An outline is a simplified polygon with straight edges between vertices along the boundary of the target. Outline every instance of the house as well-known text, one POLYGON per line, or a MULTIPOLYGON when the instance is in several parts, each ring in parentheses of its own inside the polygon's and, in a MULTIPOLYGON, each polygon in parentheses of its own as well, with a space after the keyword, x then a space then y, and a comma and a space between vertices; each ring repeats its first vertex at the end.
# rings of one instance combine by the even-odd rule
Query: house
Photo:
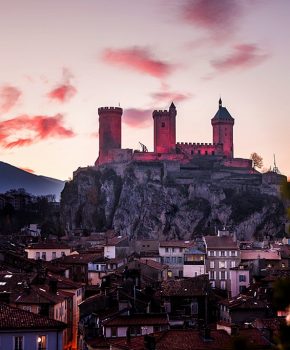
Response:
POLYGON ((169 322, 167 314, 133 314, 131 315, 121 315, 104 322, 104 335, 106 338, 117 337, 125 337, 129 334, 131 336, 135 336, 149 334, 160 331, 169 330, 169 322))
POLYGON ((244 293, 247 287, 249 287, 250 283, 250 271, 248 267, 244 265, 240 264, 238 267, 232 268, 230 270, 230 289, 231 297, 234 297, 241 293, 244 293))
POLYGON ((66 267, 66 277, 76 282, 80 282, 85 284, 89 284, 89 268, 91 269, 95 261, 97 262, 103 257, 98 254, 72 254, 70 255, 64 256, 54 261, 54 265, 59 266, 66 267))
POLYGON ((230 291, 231 286, 230 275, 230 269, 235 267, 239 265, 240 261, 240 250, 236 241, 229 233, 230 232, 224 230, 222 231, 218 231, 218 236, 203 236, 205 246, 207 259, 206 260, 206 270, 209 275, 209 277, 212 287, 218 288, 230 291))
POLYGON ((183 276, 186 277, 195 277, 199 275, 202 275, 206 273, 205 259, 206 255, 205 253, 193 247, 189 247, 191 248, 186 248, 184 252, 184 257, 183 276))
POLYGON ((124 258, 128 256, 130 251, 128 237, 124 236, 118 236, 108 239, 108 241, 104 247, 104 257, 110 259, 120 258, 124 258))
POLYGON ((77 332, 79 317, 78 305, 82 299, 82 286, 62 277, 43 272, 27 274, 23 273, 4 271, 0 271, 0 299, 12 306, 63 322, 67 324, 64 334, 63 342, 65 348, 77 349, 77 332))
POLYGON ((207 275, 201 275, 196 277, 183 279, 170 279, 161 283, 161 287, 157 294, 164 306, 164 310, 169 314, 171 326, 183 326, 187 323, 192 324, 196 324, 201 319, 206 320, 208 316, 207 311, 207 305, 210 288, 209 280, 207 275))
POLYGON ((12 307, 6 304, 0 303, 0 348, 4 350, 12 349, 14 350, 31 349, 60 350, 64 349, 63 331, 67 327, 64 323, 27 311, 12 307))
POLYGON ((246 263, 249 267, 253 275, 258 276, 263 275, 265 270, 268 268, 282 267, 282 259, 280 249, 248 249, 240 251, 241 262, 246 263))
POLYGON ((64 243, 52 242, 41 242, 33 244, 32 244, 28 246, 25 250, 29 259, 34 259, 36 260, 41 259, 46 261, 50 261, 70 254, 71 253, 71 249, 68 245, 64 243))
POLYGON ((241 295, 234 298, 229 299, 225 299, 219 302, 220 316, 220 320, 232 324, 241 324, 253 322, 257 318, 265 318, 269 317, 270 311, 269 304, 264 300, 259 299, 259 298, 247 295, 241 295))
POLYGON ((161 259, 161 263, 169 266, 169 277, 183 277, 183 271, 184 255, 185 249, 193 245, 193 243, 189 241, 161 241, 159 244, 159 255, 161 259))

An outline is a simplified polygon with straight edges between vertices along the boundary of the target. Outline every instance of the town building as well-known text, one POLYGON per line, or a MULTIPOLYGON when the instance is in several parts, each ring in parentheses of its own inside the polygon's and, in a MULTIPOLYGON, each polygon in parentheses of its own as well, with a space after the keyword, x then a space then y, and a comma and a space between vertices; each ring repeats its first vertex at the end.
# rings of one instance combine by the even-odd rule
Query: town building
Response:
POLYGON ((193 245, 193 242, 187 241, 161 241, 159 244, 159 254, 162 264, 166 264, 169 268, 169 277, 183 277, 184 255, 185 249, 193 245))
POLYGON ((6 350, 10 349, 17 350, 31 349, 52 350, 63 350, 64 348, 63 332, 66 327, 65 323, 50 319, 40 315, 13 307, 3 303, 0 303, 0 349, 6 350))
POLYGON ((199 250, 194 247, 190 247, 192 248, 186 248, 184 252, 184 260, 183 273, 183 277, 195 277, 199 275, 202 275, 206 273, 206 267, 205 263, 206 259, 206 253, 199 250))
POLYGON ((52 242, 41 242, 33 244, 32 244, 28 246, 25 250, 29 259, 34 259, 36 260, 41 259, 46 261, 50 261, 70 254, 71 253, 71 249, 68 245, 64 243, 52 242))
POLYGON ((212 287, 226 290, 230 292, 231 285, 230 274, 230 269, 234 268, 238 266, 240 262, 240 250, 236 240, 229 232, 225 230, 218 231, 218 236, 203 236, 204 241, 207 259, 206 260, 206 270, 209 276, 212 287))

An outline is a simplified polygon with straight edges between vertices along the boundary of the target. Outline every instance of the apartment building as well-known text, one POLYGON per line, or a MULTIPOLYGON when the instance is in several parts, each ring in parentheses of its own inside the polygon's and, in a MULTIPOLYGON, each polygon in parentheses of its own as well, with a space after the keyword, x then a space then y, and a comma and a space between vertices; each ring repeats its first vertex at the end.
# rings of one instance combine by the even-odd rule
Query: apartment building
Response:
POLYGON ((204 236, 204 241, 206 253, 206 270, 209 275, 209 279, 212 287, 227 290, 230 292, 231 288, 230 274, 230 270, 238 266, 240 262, 240 250, 236 241, 234 237, 230 235, 229 231, 222 230, 224 231, 218 231, 218 236, 204 236))

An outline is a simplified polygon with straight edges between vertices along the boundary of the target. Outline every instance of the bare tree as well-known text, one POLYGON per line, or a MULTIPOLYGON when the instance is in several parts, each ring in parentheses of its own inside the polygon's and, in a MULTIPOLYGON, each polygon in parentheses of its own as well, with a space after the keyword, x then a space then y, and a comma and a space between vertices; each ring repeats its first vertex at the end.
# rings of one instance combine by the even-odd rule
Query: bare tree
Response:
POLYGON ((263 158, 255 152, 254 152, 250 155, 250 159, 251 159, 253 163, 253 167, 256 168, 257 168, 261 169, 263 166, 263 158))

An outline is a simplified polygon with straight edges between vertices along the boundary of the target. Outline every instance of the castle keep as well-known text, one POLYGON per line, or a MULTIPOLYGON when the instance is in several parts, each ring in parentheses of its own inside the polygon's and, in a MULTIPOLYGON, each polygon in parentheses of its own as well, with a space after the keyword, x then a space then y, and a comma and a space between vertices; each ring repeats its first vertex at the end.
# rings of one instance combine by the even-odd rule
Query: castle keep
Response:
POLYGON ((98 109, 99 119, 99 157, 94 165, 100 165, 110 163, 126 162, 131 160, 142 161, 178 161, 182 163, 187 163, 197 161, 203 158, 221 162, 228 167, 244 169, 252 169, 252 160, 246 159, 234 158, 233 129, 234 123, 234 119, 222 104, 222 100, 219 98, 219 103, 218 110, 215 115, 211 120, 213 132, 213 143, 198 143, 176 142, 176 121, 177 111, 173 101, 168 110, 154 110, 152 115, 154 126, 154 152, 148 152, 145 146, 142 151, 134 151, 131 149, 121 149, 121 136, 122 118, 123 110, 119 107, 102 107, 98 109))

